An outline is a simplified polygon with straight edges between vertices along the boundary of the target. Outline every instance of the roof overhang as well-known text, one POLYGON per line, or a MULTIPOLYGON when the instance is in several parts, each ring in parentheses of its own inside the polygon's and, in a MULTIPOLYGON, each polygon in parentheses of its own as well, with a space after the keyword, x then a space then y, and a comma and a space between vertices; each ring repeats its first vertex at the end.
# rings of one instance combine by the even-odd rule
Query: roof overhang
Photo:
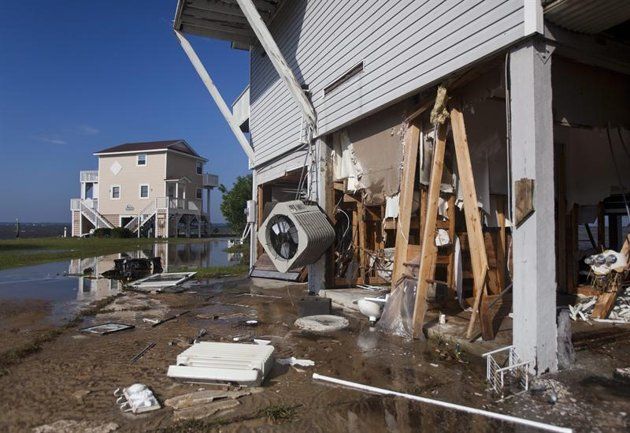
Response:
POLYGON ((587 34, 597 34, 616 26, 630 19, 630 2, 627 0, 543 0, 545 18, 554 24, 575 32, 587 34))
MULTIPOLYGON (((256 42, 256 37, 243 13, 235 0, 178 0, 177 8, 173 28, 183 33, 230 41, 233 48, 247 49, 256 42)), ((253 0, 256 7, 263 21, 268 25, 273 19, 278 9, 285 0, 253 0)))

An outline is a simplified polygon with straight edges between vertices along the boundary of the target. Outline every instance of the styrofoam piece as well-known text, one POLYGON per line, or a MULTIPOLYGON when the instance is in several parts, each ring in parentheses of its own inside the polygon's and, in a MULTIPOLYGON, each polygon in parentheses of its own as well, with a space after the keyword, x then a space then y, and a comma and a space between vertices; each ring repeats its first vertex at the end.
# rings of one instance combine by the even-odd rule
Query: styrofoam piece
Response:
POLYGON ((123 412, 131 412, 135 414, 147 412, 159 409, 162 407, 155 397, 152 391, 144 384, 137 383, 121 390, 120 388, 114 391, 114 395, 119 398, 115 401, 123 412))
POLYGON ((182 284, 196 274, 196 272, 183 272, 179 273, 167 273, 155 274, 135 281, 130 284, 130 286, 138 290, 148 290, 159 291, 182 284))
POLYGON ((222 382, 232 382, 247 385, 260 385, 272 367, 274 347, 269 345, 205 342, 198 342, 177 356, 176 365, 169 367, 168 376, 170 377, 195 381, 222 382))

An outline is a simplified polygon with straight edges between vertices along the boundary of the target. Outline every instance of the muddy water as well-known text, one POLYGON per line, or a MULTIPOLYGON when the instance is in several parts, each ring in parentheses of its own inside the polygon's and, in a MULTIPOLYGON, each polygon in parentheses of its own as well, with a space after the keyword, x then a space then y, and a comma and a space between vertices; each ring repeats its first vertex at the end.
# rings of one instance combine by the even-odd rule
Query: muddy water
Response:
POLYGON ((121 282, 99 277, 104 272, 113 268, 115 259, 126 257, 140 258, 161 256, 164 271, 215 266, 226 266, 238 263, 240 259, 238 255, 226 253, 227 239, 213 239, 206 242, 173 244, 160 243, 141 250, 129 251, 116 254, 55 262, 0 271, 0 303, 11 300, 13 306, 23 302, 39 301, 47 304, 49 313, 45 319, 48 324, 57 325, 75 316, 78 310, 90 303, 119 293, 122 289, 121 282), (89 276, 82 276, 89 269, 93 270, 89 276))
MULTIPOLYGON (((135 329, 100 337, 82 335, 77 328, 68 329, 57 339, 10 369, 7 375, 0 377, 0 389, 11 389, 0 401, 0 432, 26 432, 37 426, 61 420, 81 420, 97 424, 113 422, 119 425, 119 432, 156 432, 168 427, 175 427, 173 410, 166 408, 140 416, 123 415, 115 405, 112 390, 141 381, 151 387, 160 401, 197 390, 208 385, 182 383, 166 377, 167 368, 187 346, 186 341, 203 329, 208 331, 201 340, 231 342, 237 336, 243 341, 264 337, 270 339, 278 358, 294 356, 315 361, 315 367, 299 368, 276 364, 264 384, 262 393, 241 397, 235 409, 206 418, 206 423, 221 418, 225 424, 214 428, 199 428, 195 431, 252 432, 520 432, 537 431, 397 398, 384 397, 314 382, 312 372, 370 385, 489 410, 508 413, 576 428, 577 432, 598 431, 592 426, 605 425, 600 431, 624 431, 624 419, 612 416, 610 412, 622 412, 625 397, 607 398, 604 392, 598 393, 599 404, 589 401, 586 407, 573 407, 568 398, 583 395, 572 389, 560 395, 556 406, 524 396, 504 403, 495 403, 496 397, 485 390, 483 362, 458 352, 444 343, 406 341, 372 330, 363 317, 336 311, 350 319, 349 329, 325 335, 304 334, 293 326, 297 316, 297 301, 307 292, 304 285, 266 284, 264 289, 250 280, 230 280, 217 283, 197 283, 186 293, 153 295, 126 292, 86 323, 117 321, 135 325, 135 329), (259 412, 272 406, 293 407, 296 413, 290 419, 273 421, 259 412), (143 322, 143 318, 163 318, 183 311, 190 312, 155 329, 143 322), (135 364, 129 360, 150 342, 157 344, 135 364), (261 323, 256 327, 245 326, 244 321, 255 317, 261 323)), ((576 387, 585 386, 574 380, 576 387)))

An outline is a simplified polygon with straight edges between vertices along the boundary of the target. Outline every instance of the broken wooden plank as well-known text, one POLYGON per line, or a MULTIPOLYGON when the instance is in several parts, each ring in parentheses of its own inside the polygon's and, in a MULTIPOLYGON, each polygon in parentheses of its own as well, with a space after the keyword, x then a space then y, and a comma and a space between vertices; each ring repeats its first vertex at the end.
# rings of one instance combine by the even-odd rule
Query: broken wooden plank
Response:
POLYGON ((488 269, 488 263, 478 206, 478 201, 466 133, 463 113, 457 108, 453 108, 450 113, 458 171, 460 176, 460 186, 463 198, 467 233, 474 280, 474 289, 475 303, 466 336, 470 338, 478 310, 482 292, 485 292, 488 269))
MULTIPOLYGON (((615 276, 610 288, 599 296, 590 317, 600 319, 606 319, 612 310, 615 304, 615 302, 619 294, 624 290, 623 283, 628 273, 628 268, 625 271, 615 276)), ((626 257, 626 260, 630 259, 630 233, 626 238, 626 239, 622 248, 620 254, 626 257)))
POLYGON ((474 303, 472 308, 472 312, 471 316, 467 330, 466 337, 468 339, 472 338, 474 326, 479 310, 482 295, 484 291, 483 287, 485 286, 488 272, 488 268, 486 267, 478 281, 475 278, 475 292, 474 303))
POLYGON ((403 170, 400 189, 399 208, 399 214, 397 226, 393 272, 391 281, 393 290, 403 271, 402 263, 405 259, 407 250, 413 201, 414 185, 418 154, 420 130, 416 123, 410 123, 405 134, 404 145, 403 170))
POLYGON ((420 267, 418 272, 418 276, 413 318, 412 333, 413 338, 418 338, 422 333, 422 329, 427 308, 427 293, 429 285, 428 280, 433 279, 433 275, 437 250, 434 240, 435 236, 442 175, 446 142, 447 128, 445 124, 440 124, 438 128, 433 157, 430 180, 427 198, 426 219, 422 238, 420 267))

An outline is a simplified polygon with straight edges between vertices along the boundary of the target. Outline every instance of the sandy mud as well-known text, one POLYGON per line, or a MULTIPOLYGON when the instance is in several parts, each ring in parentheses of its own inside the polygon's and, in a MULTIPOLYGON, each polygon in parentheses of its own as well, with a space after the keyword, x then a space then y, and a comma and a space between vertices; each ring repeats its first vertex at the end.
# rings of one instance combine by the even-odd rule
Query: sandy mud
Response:
MULTIPOLYGON (((325 336, 305 333, 294 327, 298 299, 306 294, 304 285, 264 284, 264 288, 247 279, 193 285, 188 292, 177 294, 144 294, 125 292, 94 315, 64 330, 34 353, 7 367, 0 379, 0 432, 55 431, 55 425, 74 431, 167 432, 217 431, 232 432, 265 431, 364 432, 451 432, 536 431, 396 398, 383 397, 313 382, 312 372, 437 399, 572 427, 579 432, 601 431, 605 432, 628 431, 629 394, 611 378, 612 370, 628 362, 628 347, 614 343, 579 352, 577 369, 551 377, 534 393, 521 394, 498 403, 484 381, 486 365, 478 358, 470 357, 442 341, 410 342, 372 330, 364 318, 346 314, 351 327, 325 336), (305 358, 316 362, 314 367, 275 366, 262 391, 240 396, 234 403, 200 420, 176 420, 172 406, 142 415, 123 414, 116 405, 113 390, 139 382, 150 386, 160 402, 202 389, 217 389, 213 386, 177 382, 165 376, 168 367, 202 329, 207 330, 201 340, 231 342, 236 336, 243 342, 258 336, 271 339, 277 357, 305 358), (136 328, 103 336, 81 334, 79 328, 110 321, 132 324, 136 328), (179 318, 154 327, 142 319, 161 319, 189 310, 179 318), (130 359, 153 341, 156 345, 134 364, 130 359), (260 321, 256 328, 243 323, 251 318, 260 321)), ((0 352, 4 352, 29 336, 22 331, 37 323, 40 313, 45 314, 46 304, 19 307, 2 304, 0 352)))

